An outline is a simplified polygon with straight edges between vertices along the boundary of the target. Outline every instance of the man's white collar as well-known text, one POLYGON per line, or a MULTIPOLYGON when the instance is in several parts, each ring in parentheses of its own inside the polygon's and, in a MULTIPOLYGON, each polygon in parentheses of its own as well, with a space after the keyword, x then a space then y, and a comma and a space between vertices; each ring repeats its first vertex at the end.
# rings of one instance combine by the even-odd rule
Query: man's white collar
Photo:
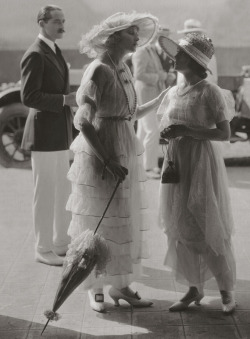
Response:
POLYGON ((55 54, 56 52, 55 46, 54 42, 45 37, 40 33, 39 32, 38 38, 45 42, 53 51, 55 54))

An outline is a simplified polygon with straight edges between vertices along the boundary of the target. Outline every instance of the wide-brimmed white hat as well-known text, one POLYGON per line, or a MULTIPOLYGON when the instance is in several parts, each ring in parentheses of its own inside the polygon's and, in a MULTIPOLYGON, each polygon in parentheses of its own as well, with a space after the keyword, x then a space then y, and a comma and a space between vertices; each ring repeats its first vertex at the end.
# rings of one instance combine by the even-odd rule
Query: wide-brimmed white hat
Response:
POLYGON ((159 43, 162 48, 173 61, 175 61, 175 58, 179 50, 181 49, 187 53, 188 55, 212 74, 211 70, 207 67, 214 53, 214 47, 210 38, 203 34, 195 33, 189 33, 182 39, 178 43, 171 39, 165 36, 159 36, 159 43))
POLYGON ((132 26, 137 26, 139 29, 138 35, 139 37, 138 46, 142 46, 150 42, 154 38, 158 31, 158 19, 154 16, 148 13, 139 13, 135 12, 128 14, 121 12, 119 12, 109 17, 98 25, 95 25, 87 34, 83 35, 80 44, 80 53, 86 53, 90 57, 95 57, 103 53, 106 49, 105 43, 110 36, 116 32, 126 29, 132 26))
POLYGON ((195 19, 189 19, 184 22, 184 29, 182 30, 177 31, 177 33, 182 34, 197 32, 203 33, 206 32, 205 29, 202 28, 202 25, 200 21, 195 19))

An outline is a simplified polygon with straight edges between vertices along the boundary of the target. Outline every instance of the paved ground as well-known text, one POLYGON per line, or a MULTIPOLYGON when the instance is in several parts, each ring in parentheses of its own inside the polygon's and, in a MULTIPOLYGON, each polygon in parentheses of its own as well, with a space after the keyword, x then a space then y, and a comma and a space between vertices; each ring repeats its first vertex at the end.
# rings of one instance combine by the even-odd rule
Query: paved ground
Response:
MULTIPOLYGON (((249 244, 250 234, 250 167, 232 167, 228 169, 230 191, 236 225, 236 232, 234 240, 238 271, 237 280, 237 297, 238 305, 236 313, 232 316, 224 316, 221 311, 219 295, 216 290, 207 289, 206 294, 201 307, 191 306, 187 312, 177 313, 170 313, 167 308, 182 295, 183 287, 176 285, 172 279, 170 273, 162 264, 166 249, 166 239, 156 225, 157 213, 157 194, 159 181, 148 181, 148 195, 150 206, 148 213, 152 226, 149 236, 152 253, 151 259, 143 262, 143 275, 140 281, 136 281, 133 287, 139 291, 141 295, 154 301, 154 306, 147 309, 133 309, 125 302, 119 309, 113 306, 109 297, 105 298, 108 304, 108 311, 104 314, 98 314, 90 309, 86 293, 79 287, 60 309, 62 317, 59 321, 50 324, 44 334, 44 338, 86 339, 95 338, 131 338, 135 339, 180 338, 200 339, 223 338, 227 339, 240 338, 250 338, 250 248, 249 244)), ((61 272, 61 268, 52 267, 34 262, 31 207, 32 193, 32 178, 30 170, 21 170, 0 168, 0 259, 0 339, 8 339, 41 338, 40 333, 45 321, 43 314, 44 310, 51 307, 61 272)), ((214 285, 213 281, 210 286, 214 285)))

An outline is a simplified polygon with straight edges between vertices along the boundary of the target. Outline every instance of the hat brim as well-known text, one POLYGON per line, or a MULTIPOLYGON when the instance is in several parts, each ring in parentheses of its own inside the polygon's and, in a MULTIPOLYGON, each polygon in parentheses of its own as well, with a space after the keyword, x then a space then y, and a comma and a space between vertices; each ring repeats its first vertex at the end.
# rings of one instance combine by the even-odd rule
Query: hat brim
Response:
POLYGON ((137 44, 139 47, 147 44, 155 37, 158 31, 158 19, 154 16, 148 13, 138 13, 134 12, 127 14, 122 12, 118 12, 104 20, 98 25, 94 25, 91 30, 87 33, 83 35, 80 44, 80 53, 85 53, 91 58, 95 57, 102 54, 106 51, 106 43, 109 37, 113 34, 119 31, 124 30, 132 26, 136 26, 139 28, 138 37, 139 35, 139 40, 137 44))
MULTIPOLYGON (((127 19, 126 23, 122 24, 119 26, 114 26, 116 27, 106 29, 106 31, 102 33, 96 33, 100 36, 104 35, 103 36, 103 44, 109 37, 109 36, 115 33, 126 29, 132 26, 137 26, 138 28, 138 34, 139 40, 137 44, 138 48, 139 47, 143 46, 149 43, 157 34, 159 27, 158 22, 153 16, 133 13, 129 15, 127 15, 128 19, 127 19)), ((114 15, 107 19, 108 20, 123 13, 118 13, 114 15)))
POLYGON ((176 60, 176 58, 175 58, 177 54, 180 49, 187 53, 187 54, 199 64, 212 74, 211 70, 206 66, 202 63, 201 63, 199 59, 197 58, 191 53, 183 46, 180 46, 179 44, 165 36, 160 36, 159 39, 159 43, 162 48, 169 57, 175 62, 176 60))
POLYGON ((185 29, 177 31, 178 34, 182 34, 193 33, 197 32, 198 34, 198 32, 205 33, 206 31, 206 30, 202 28, 196 28, 198 27, 194 28, 185 29))
POLYGON ((158 25, 156 21, 149 17, 146 17, 132 21, 131 24, 137 26, 139 29, 138 35, 139 37, 138 46, 140 47, 147 44, 148 43, 156 36, 158 29, 158 25))

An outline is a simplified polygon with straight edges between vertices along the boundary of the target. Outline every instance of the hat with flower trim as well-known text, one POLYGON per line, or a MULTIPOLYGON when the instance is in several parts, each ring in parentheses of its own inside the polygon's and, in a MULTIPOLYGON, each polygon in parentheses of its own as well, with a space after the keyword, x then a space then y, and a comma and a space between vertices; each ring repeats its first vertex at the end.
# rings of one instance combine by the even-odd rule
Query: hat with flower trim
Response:
POLYGON ((180 49, 187 53, 188 55, 208 71, 212 74, 211 70, 207 67, 214 53, 214 47, 210 38, 203 34, 195 33, 189 33, 182 39, 178 43, 169 38, 165 36, 159 36, 159 43, 162 48, 174 62, 177 54, 180 49))
POLYGON ((139 47, 144 45, 150 42, 154 38, 158 31, 158 19, 154 16, 148 13, 138 13, 134 11, 133 13, 127 14, 123 12, 119 12, 109 17, 98 25, 95 25, 87 34, 83 35, 79 45, 80 45, 80 52, 85 53, 90 57, 95 57, 105 52, 106 48, 105 44, 107 40, 110 36, 116 32, 126 29, 132 26, 137 26, 139 31, 138 32, 139 39, 138 44, 139 47))

